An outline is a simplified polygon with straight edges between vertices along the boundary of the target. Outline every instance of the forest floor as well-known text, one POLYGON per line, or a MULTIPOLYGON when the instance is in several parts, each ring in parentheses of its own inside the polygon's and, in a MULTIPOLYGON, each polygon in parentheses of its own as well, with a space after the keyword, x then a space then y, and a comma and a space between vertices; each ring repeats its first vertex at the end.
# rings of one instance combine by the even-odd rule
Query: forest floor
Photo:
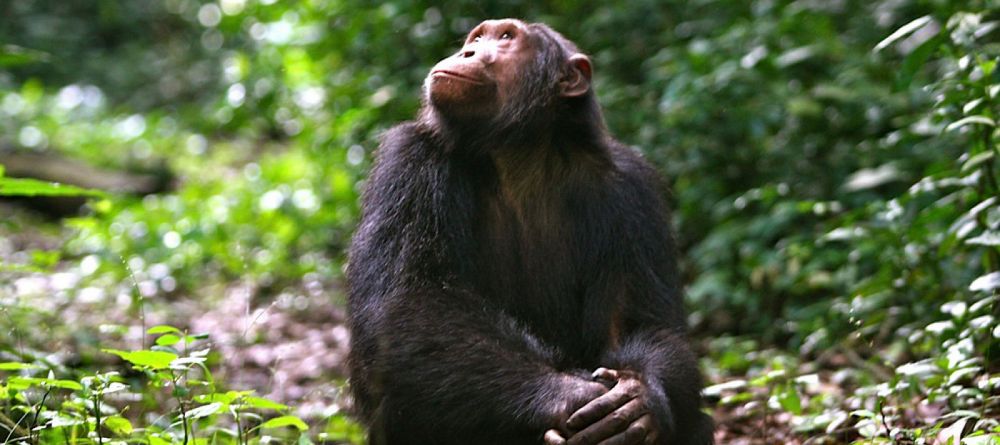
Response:
MULTIPOLYGON (((102 348, 141 349, 151 341, 143 332, 150 327, 167 323, 193 334, 207 334, 214 356, 213 371, 215 382, 234 390, 255 390, 258 395, 295 407, 296 414, 306 419, 322 419, 350 407, 345 391, 346 360, 349 344, 341 289, 336 281, 305 283, 282 290, 275 295, 244 282, 215 283, 198 290, 147 299, 139 311, 129 302, 128 289, 116 294, 88 285, 74 258, 58 262, 50 273, 0 272, 0 296, 6 305, 0 327, 12 334, 9 342, 0 340, 0 359, 5 355, 44 356, 71 369, 114 369, 125 365, 114 356, 97 352, 102 348)), ((791 427, 788 413, 748 412, 743 405, 727 407, 714 406, 717 443, 737 445, 790 444, 804 443, 791 427)), ((9 204, 0 203, 0 214, 9 215, 17 230, 0 225, 0 264, 19 264, 34 251, 56 251, 67 234, 56 226, 9 204)), ((745 376, 717 376, 708 384, 716 384, 745 376)))

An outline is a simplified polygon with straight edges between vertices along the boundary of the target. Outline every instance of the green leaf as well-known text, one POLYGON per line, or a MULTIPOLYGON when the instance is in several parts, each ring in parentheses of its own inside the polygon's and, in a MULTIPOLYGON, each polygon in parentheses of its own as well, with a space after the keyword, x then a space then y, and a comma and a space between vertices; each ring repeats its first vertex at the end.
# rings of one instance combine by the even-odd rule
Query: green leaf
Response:
POLYGON ((31 259, 34 265, 45 268, 50 268, 54 266, 59 262, 61 255, 59 251, 33 250, 31 253, 31 259))
MULTIPOLYGON (((924 329, 928 332, 932 333, 936 335, 940 335, 948 331, 956 329, 953 321, 949 320, 945 320, 928 324, 924 329)), ((902 366, 907 366, 911 364, 909 364, 902 366)))
POLYGON ((985 101, 985 97, 980 97, 970 101, 963 105, 962 110, 963 114, 969 114, 981 105, 985 101))
POLYGON ((178 334, 184 334, 181 330, 175 327, 167 325, 158 325, 148 329, 146 333, 152 335, 169 333, 178 334))
POLYGON ((901 376, 916 377, 925 377, 933 375, 939 372, 940 368, 928 360, 924 360, 916 362, 912 362, 901 365, 896 368, 896 373, 901 376))
POLYGON ((965 419, 961 419, 957 422, 956 422, 950 426, 941 430, 938 435, 940 443, 954 445, 961 445, 962 434, 965 427, 966 421, 965 419))
POLYGON ((48 387, 72 390, 82 390, 83 386, 79 383, 75 381, 45 378, 27 377, 11 377, 7 382, 10 387, 14 389, 26 389, 30 387, 48 387))
POLYGON ((993 272, 981 276, 977 278, 970 284, 969 289, 972 291, 989 291, 995 289, 1000 288, 1000 272, 993 272))
POLYGON ((103 349, 104 352, 113 354, 118 356, 134 365, 142 367, 147 367, 153 369, 161 369, 168 368, 173 360, 178 358, 177 354, 161 351, 151 351, 147 350, 133 351, 124 351, 109 349, 103 349))
POLYGON ((218 402, 214 402, 209 404, 197 407, 186 412, 184 415, 190 419, 195 419, 207 417, 212 415, 220 411, 224 404, 218 402))
POLYGON ((911 83, 916 74, 925 64, 945 40, 944 35, 938 34, 921 44, 904 58, 902 65, 898 72, 897 86, 901 89, 908 87, 911 83))
POLYGON ((0 364, 0 371, 15 371, 33 369, 44 369, 44 367, 37 365, 24 363, 14 362, 4 362, 0 364))
POLYGON ((127 385, 119 382, 109 382, 107 386, 100 391, 101 394, 109 394, 117 392, 125 391, 131 388, 127 385))
POLYGON ((209 394, 196 395, 193 399, 194 401, 207 404, 212 403, 221 403, 222 405, 226 405, 230 404, 233 400, 233 398, 224 393, 213 393, 209 394))
POLYGON ((339 441, 344 441, 350 443, 363 443, 365 434, 362 427, 349 419, 342 414, 338 414, 329 418, 324 429, 328 440, 339 441))
POLYGON ((988 161, 992 160, 995 156, 995 152, 991 150, 979 153, 971 157, 963 164, 961 168, 961 172, 964 173, 971 170, 988 161))
POLYGON ((986 125, 994 128, 996 125, 995 121, 989 117, 978 115, 974 116, 968 116, 957 121, 953 122, 946 127, 944 131, 951 131, 971 124, 986 125))
POLYGON ((7 380, 5 388, 14 391, 18 391, 27 389, 33 386, 37 386, 41 384, 31 382, 31 378, 13 377, 7 380))
POLYGON ((795 385, 785 385, 782 391, 776 396, 783 409, 796 415, 800 415, 802 412, 801 400, 794 386, 795 385))
POLYGON ((966 244, 974 245, 993 246, 1000 246, 1000 232, 987 230, 981 234, 975 237, 965 240, 966 244))
POLYGON ((874 47, 874 51, 878 52, 891 45, 897 41, 932 23, 936 23, 930 15, 926 15, 916 19, 901 27, 880 42, 874 47))
POLYGON ((176 335, 170 334, 165 334, 156 339, 155 343, 160 346, 171 346, 178 343, 182 339, 176 335))
POLYGON ((13 66, 29 64, 49 60, 49 54, 44 52, 10 44, 0 45, 0 66, 13 66))
POLYGON ((168 441, 156 435, 151 434, 146 437, 150 445, 172 445, 172 442, 168 441))
POLYGON ((872 411, 864 409, 859 410, 855 410, 850 413, 850 415, 855 417, 872 419, 876 418, 876 414, 872 411))
POLYGON ((190 394, 190 390, 186 386, 178 385, 171 391, 172 396, 179 398, 187 398, 190 394))
POLYGON ((72 380, 54 379, 45 379, 47 384, 52 387, 76 391, 77 390, 82 390, 83 386, 78 382, 72 380))
POLYGON ((84 188, 52 182, 48 182, 30 179, 0 177, 0 196, 88 196, 97 197, 106 196, 103 192, 84 188))
POLYGON ((973 302, 969 307, 969 312, 975 314, 982 312, 987 311, 1000 299, 996 296, 990 295, 973 302))
MULTIPOLYGON (((997 67, 997 61, 987 59, 979 62, 979 68, 983 70, 983 74, 985 77, 989 77, 997 67)), ((990 22, 982 28, 988 28, 986 32, 996 29, 999 22, 990 22)))
POLYGON ((895 165, 891 164, 885 164, 876 168, 869 168, 858 170, 850 175, 843 186, 845 190, 850 192, 864 190, 874 188, 900 179, 903 175, 895 165))
POLYGON ((742 404, 750 401, 754 399, 754 394, 750 392, 741 392, 733 395, 720 398, 719 404, 724 406, 729 405, 742 404))
POLYGON ((976 367, 968 367, 959 369, 951 373, 948 377, 947 381, 947 385, 955 385, 965 380, 970 380, 980 372, 982 368, 976 367))
POLYGON ((175 369, 180 368, 188 367, 189 365, 203 363, 208 359, 204 357, 182 357, 184 358, 179 358, 173 361, 172 365, 175 369))
POLYGON ((287 415, 268 420, 262 424, 260 428, 276 428, 289 426, 293 426, 301 431, 304 431, 308 430, 308 425, 297 416, 287 415))
POLYGON ((743 390, 748 386, 747 380, 738 379, 706 387, 702 391, 704 395, 712 397, 720 396, 723 392, 743 390))
POLYGON ((119 416, 111 416, 103 420, 103 425, 116 434, 122 436, 126 436, 132 433, 133 427, 129 420, 119 416))
POLYGON ((254 396, 250 396, 244 398, 246 404, 250 407, 262 409, 267 409, 279 411, 283 411, 289 408, 287 405, 282 404, 263 398, 254 396))
POLYGON ((58 413, 48 422, 48 427, 54 428, 58 428, 82 425, 85 423, 84 420, 78 418, 67 416, 62 413, 58 413))
POLYGON ((1000 435, 989 434, 989 435, 970 436, 963 438, 961 445, 1000 445, 1000 435))

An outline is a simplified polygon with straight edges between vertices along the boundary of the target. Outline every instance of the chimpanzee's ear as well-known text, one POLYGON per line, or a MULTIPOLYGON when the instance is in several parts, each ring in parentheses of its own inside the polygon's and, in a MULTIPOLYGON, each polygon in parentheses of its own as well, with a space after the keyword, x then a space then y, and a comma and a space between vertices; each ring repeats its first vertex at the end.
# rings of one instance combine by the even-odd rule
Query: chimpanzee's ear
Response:
POLYGON ((578 53, 571 56, 567 62, 569 66, 566 74, 560 82, 561 95, 564 97, 577 97, 589 92, 592 73, 591 62, 587 56, 578 53))

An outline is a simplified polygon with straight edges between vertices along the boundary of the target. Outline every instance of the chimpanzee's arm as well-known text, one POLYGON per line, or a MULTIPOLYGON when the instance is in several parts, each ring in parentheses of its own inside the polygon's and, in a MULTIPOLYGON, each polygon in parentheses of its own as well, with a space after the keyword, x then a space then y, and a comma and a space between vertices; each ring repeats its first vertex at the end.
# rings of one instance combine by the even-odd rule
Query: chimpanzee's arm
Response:
POLYGON ((634 436, 627 428, 650 429, 640 419, 645 411, 650 413, 656 424, 653 440, 636 442, 677 445, 704 445, 712 443, 712 422, 701 410, 701 378, 696 358, 688 345, 676 254, 669 230, 668 215, 655 174, 648 166, 631 156, 623 156, 619 161, 624 177, 617 190, 621 195, 614 203, 625 208, 616 213, 624 216, 619 269, 604 271, 623 278, 617 280, 611 277, 598 281, 608 287, 602 292, 622 292, 623 296, 615 309, 620 314, 612 335, 616 339, 600 363, 622 375, 613 389, 574 413, 569 420, 570 428, 579 432, 569 439, 570 445, 594 443, 610 434, 634 436), (625 290, 612 288, 624 284, 625 290), (640 406, 633 399, 642 400, 640 406))
POLYGON ((636 261, 630 265, 628 273, 632 277, 624 307, 625 331, 620 346, 608 352, 605 362, 607 367, 635 372, 647 388, 648 407, 659 424, 660 432, 658 443, 674 445, 705 445, 713 443, 711 419, 701 411, 701 396, 702 380, 696 357, 690 348, 686 334, 686 316, 683 307, 683 295, 677 262, 679 257, 670 231, 669 214, 663 201, 664 189, 660 186, 657 173, 643 163, 632 171, 635 197, 647 202, 636 207, 636 218, 630 218, 631 233, 636 236, 631 257, 636 261))
MULTIPOLYGON (((624 443, 633 444, 705 445, 712 444, 712 424, 710 418, 701 412, 701 378, 695 357, 690 349, 684 331, 664 321, 658 324, 633 325, 620 342, 608 351, 599 363, 610 370, 595 371, 595 380, 609 381, 613 389, 574 412, 568 420, 568 427, 573 433, 567 443, 571 445, 592 445, 614 436, 624 443)), ((651 308, 648 300, 643 306, 633 301, 629 303, 637 308, 651 308)), ((631 314, 632 320, 648 318, 648 314, 631 314)))
POLYGON ((382 302, 379 314, 370 314, 368 326, 355 325, 356 335, 361 335, 358 354, 363 364, 355 369, 355 375, 366 373, 371 396, 380 399, 372 420, 373 441, 380 433, 388 443, 521 443, 538 442, 543 431, 559 424, 569 410, 577 407, 605 391, 599 385, 578 376, 556 372, 550 365, 550 353, 530 335, 498 313, 485 308, 475 296, 438 290, 404 291, 382 302))
POLYGON ((635 372, 646 388, 645 395, 646 407, 653 415, 658 424, 660 438, 656 443, 676 445, 706 445, 712 443, 712 425, 710 419, 700 411, 701 406, 700 385, 701 379, 695 358, 691 352, 683 335, 664 330, 640 333, 630 336, 619 349, 610 353, 606 361, 612 367, 635 372))

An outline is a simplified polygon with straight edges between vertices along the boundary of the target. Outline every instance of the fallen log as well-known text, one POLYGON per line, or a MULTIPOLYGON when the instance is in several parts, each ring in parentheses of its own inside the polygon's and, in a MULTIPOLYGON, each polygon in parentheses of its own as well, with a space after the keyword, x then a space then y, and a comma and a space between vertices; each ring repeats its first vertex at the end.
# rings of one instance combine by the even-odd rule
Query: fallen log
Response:
MULTIPOLYGON (((0 165, 4 166, 5 176, 15 178, 29 178, 72 185, 84 188, 120 194, 144 195, 166 191, 172 188, 173 177, 164 164, 151 172, 126 172, 95 167, 82 161, 50 152, 42 153, 35 153, 7 150, 0 150, 0 165)), ((86 197, 59 197, 38 196, 34 197, 3 198, 24 205, 51 216, 60 217, 77 214, 86 201, 86 197)))

